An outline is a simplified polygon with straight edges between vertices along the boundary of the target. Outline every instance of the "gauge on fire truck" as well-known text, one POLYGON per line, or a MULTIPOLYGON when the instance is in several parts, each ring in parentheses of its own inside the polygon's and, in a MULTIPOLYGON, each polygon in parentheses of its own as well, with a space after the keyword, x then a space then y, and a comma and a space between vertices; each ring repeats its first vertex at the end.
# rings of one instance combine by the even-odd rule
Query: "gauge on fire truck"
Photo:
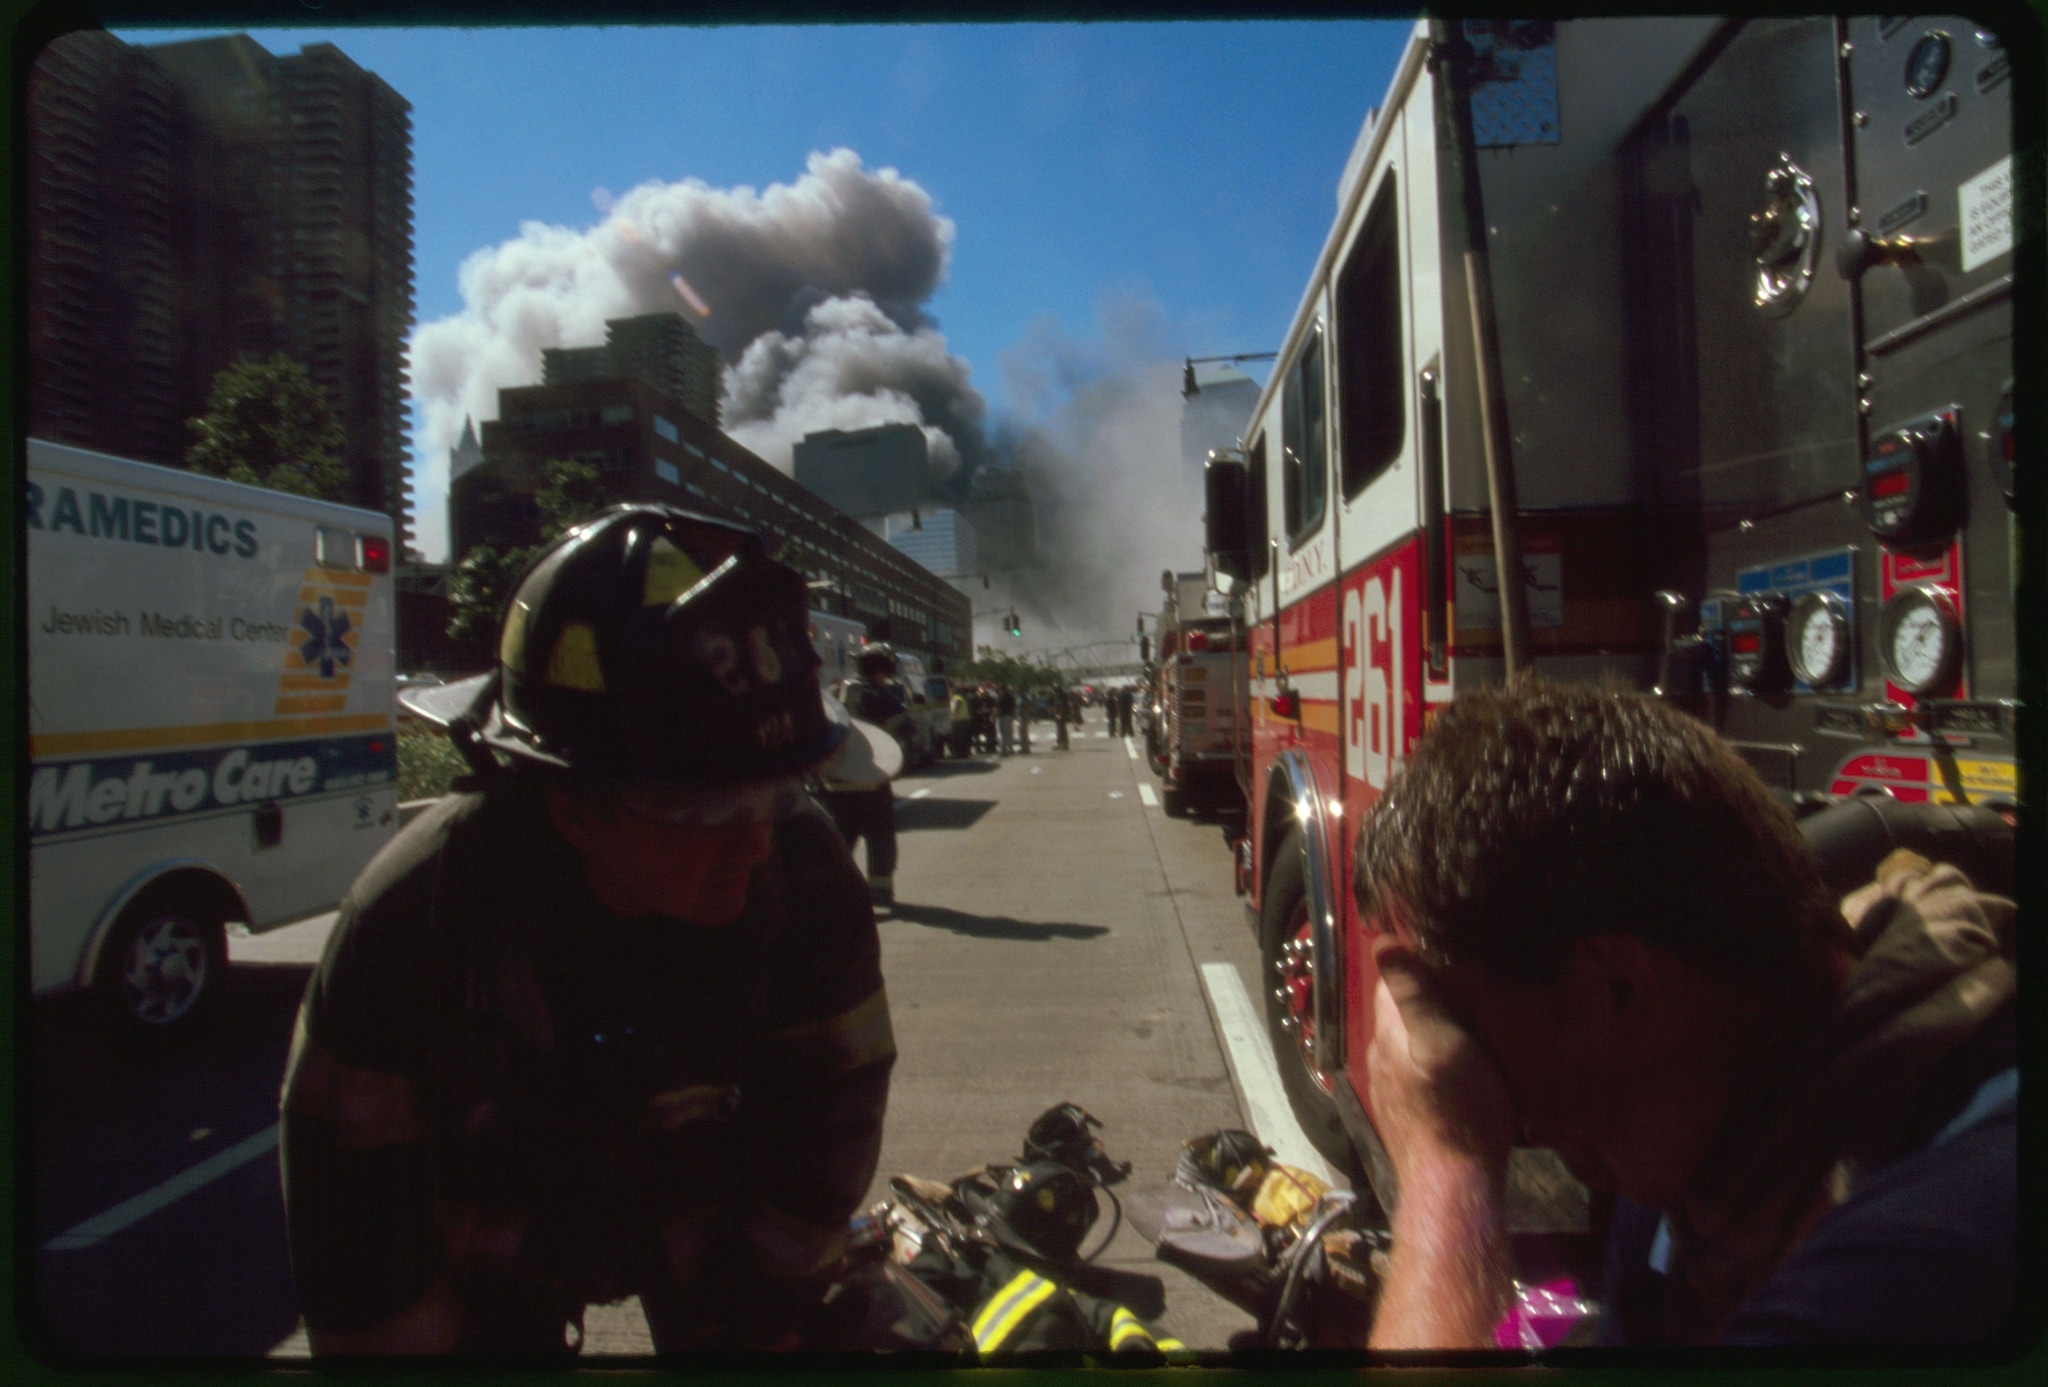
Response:
POLYGON ((1927 415, 1876 437, 1865 460, 1861 500, 1865 521, 1879 540, 1893 547, 1918 545, 1945 537, 1959 525, 1963 474, 1954 410, 1927 415))
POLYGON ((1848 604, 1838 595, 1825 589, 1806 592, 1793 602, 1785 627, 1785 649, 1791 669, 1800 681, 1815 690, 1833 689, 1844 682, 1850 669, 1852 623, 1848 604))
POLYGON ((2008 381, 2003 388, 1989 441, 1990 447, 1989 462, 2008 508, 2015 508, 2016 502, 2014 432, 2013 382, 2008 381))
POLYGON ((1791 670, 1787 661, 1784 632, 1788 603, 1781 594, 1773 592, 1748 595, 1735 603, 1725 618, 1729 682, 1736 692, 1748 695, 1765 695, 1786 692, 1792 685, 1791 670))
POLYGON ((1881 649, 1886 672, 1892 683, 1916 697, 1940 692, 1952 685, 1960 668, 1963 645, 1961 628, 1951 599, 1939 589, 1925 586, 1901 588, 1886 602, 1881 619, 1881 649))

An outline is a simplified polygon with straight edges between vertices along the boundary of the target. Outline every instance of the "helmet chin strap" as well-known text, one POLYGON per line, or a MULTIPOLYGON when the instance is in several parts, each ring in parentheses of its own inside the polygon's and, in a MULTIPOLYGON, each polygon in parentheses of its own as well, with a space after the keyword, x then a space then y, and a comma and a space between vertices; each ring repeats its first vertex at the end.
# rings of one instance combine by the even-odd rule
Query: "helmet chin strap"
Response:
POLYGON ((500 778, 504 772, 494 753, 482 739, 481 734, 490 710, 497 700, 501 682, 501 670, 494 664, 489 676, 467 709, 449 722, 445 733, 480 781, 500 778))

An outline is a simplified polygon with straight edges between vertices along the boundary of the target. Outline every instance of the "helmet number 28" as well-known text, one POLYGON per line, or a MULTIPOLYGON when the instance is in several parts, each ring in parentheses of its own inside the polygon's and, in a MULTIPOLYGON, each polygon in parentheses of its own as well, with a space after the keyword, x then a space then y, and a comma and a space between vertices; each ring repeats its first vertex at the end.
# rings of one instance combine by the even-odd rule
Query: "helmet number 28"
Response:
MULTIPOLYGON (((715 679, 727 693, 736 697, 746 694, 754 685, 743 668, 739 648, 731 636, 723 633, 707 633, 699 638, 699 652, 715 679)), ((766 627, 757 625, 747 633, 747 646, 754 679, 761 687, 772 687, 780 682, 784 673, 784 661, 776 649, 773 635, 766 627)))

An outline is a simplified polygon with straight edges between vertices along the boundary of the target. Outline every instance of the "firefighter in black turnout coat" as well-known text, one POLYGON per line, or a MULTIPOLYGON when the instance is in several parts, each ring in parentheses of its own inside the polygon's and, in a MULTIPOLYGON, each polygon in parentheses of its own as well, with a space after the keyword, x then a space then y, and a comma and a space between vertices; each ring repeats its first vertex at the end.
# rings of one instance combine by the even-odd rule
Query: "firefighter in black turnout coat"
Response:
POLYGON ((821 698, 801 576, 769 559, 753 533, 667 507, 620 507, 570 532, 529 569, 506 608, 496 673, 408 698, 466 749, 481 789, 448 797, 409 826, 356 881, 303 1002, 284 1084, 282 1156, 293 1263, 314 1353, 575 1352, 585 1306, 639 1295, 658 1349, 792 1347, 876 1167, 893 1046, 873 915, 859 871, 800 781, 848 734, 821 698))

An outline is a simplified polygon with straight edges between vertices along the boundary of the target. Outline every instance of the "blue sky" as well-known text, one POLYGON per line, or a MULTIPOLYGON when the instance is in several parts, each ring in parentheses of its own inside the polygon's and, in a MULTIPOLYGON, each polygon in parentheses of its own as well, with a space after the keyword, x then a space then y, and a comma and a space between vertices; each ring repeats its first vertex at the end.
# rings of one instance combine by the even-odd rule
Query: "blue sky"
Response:
MULTIPOLYGON (((811 152, 849 146, 870 169, 892 167, 927 191, 956 228, 948 280, 927 306, 999 418, 1007 410, 1001 356, 1037 328, 1089 341, 1106 296, 1151 300, 1161 308, 1166 348, 1199 355, 1277 347, 1334 214, 1334 186, 1368 107, 1381 100, 1409 27, 1405 22, 1322 22, 748 28, 252 31, 274 53, 328 40, 404 94, 414 107, 416 312, 422 325, 458 311, 457 267, 468 254, 514 237, 527 220, 581 229, 601 220, 592 190, 695 177, 717 188, 793 182, 811 152)), ((191 31, 122 30, 128 42, 159 43, 191 31)))

